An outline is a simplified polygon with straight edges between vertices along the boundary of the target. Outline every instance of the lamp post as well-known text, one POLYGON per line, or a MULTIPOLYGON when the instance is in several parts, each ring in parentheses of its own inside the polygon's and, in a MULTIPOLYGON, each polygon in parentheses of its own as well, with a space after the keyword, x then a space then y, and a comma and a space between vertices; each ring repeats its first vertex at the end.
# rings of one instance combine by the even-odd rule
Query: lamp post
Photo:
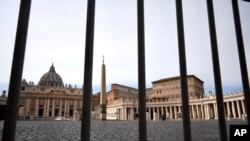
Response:
MULTIPOLYGON (((244 95, 245 103, 245 107, 247 115, 247 119, 248 125, 250 122, 250 95, 249 84, 247 68, 246 60, 245 55, 243 39, 242 34, 241 24, 239 12, 238 0, 232 0, 232 5, 234 18, 235 28, 237 42, 238 52, 240 66, 242 81, 244 95)), ((250 2, 250 0, 244 0, 242 1, 249 2, 250 2)))

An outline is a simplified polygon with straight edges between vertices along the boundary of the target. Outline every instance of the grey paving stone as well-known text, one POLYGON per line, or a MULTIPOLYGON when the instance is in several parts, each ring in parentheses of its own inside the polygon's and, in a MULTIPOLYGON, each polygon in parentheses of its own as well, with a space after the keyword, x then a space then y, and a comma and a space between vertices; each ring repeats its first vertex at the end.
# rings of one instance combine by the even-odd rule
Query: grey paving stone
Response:
MULTIPOLYGON (((16 135, 15 140, 18 141, 52 141, 80 141, 80 133, 81 121, 17 121, 16 135)), ((138 121, 136 120, 134 121, 91 121, 91 141, 138 141, 139 136, 138 129, 138 121)), ((176 121, 147 121, 147 137, 148 141, 183 141, 183 132, 182 123, 181 119, 176 121)), ((220 139, 218 125, 218 120, 192 120, 191 125, 192 141, 216 141, 220 139)), ((227 122, 227 128, 229 133, 229 124, 247 124, 247 122, 242 120, 231 120, 227 122)), ((0 121, 0 138, 2 135, 3 125, 3 121, 0 121)))

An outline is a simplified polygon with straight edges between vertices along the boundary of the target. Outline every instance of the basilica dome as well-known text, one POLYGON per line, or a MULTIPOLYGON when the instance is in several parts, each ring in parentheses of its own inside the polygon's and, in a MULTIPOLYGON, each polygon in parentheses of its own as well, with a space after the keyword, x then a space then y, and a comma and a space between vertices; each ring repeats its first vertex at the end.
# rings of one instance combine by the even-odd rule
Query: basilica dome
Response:
POLYGON ((52 63, 52 65, 47 73, 46 73, 41 77, 39 82, 38 85, 41 86, 59 86, 59 87, 63 86, 63 82, 61 77, 60 75, 56 73, 54 65, 52 63))

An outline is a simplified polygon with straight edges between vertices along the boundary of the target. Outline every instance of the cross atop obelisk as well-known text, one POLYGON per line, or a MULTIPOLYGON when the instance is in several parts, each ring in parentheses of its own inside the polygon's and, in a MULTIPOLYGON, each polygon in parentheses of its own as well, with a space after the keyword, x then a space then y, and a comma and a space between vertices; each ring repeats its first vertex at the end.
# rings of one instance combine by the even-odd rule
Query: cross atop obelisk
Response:
POLYGON ((103 56, 103 65, 104 63, 104 54, 103 56))

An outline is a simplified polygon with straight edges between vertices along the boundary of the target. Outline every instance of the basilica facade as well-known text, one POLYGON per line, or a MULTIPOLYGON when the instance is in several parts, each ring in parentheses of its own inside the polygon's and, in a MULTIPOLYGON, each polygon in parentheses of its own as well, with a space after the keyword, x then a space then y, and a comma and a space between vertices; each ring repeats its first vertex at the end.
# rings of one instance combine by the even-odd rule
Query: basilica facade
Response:
POLYGON ((30 117, 30 118, 43 117, 49 118, 62 117, 73 117, 77 114, 79 114, 82 104, 82 94, 83 96, 82 88, 77 88, 70 85, 65 85, 60 75, 56 73, 53 63, 48 72, 43 75, 40 79, 38 84, 36 85, 32 82, 28 82, 24 79, 22 80, 21 85, 19 105, 19 118, 30 117))

